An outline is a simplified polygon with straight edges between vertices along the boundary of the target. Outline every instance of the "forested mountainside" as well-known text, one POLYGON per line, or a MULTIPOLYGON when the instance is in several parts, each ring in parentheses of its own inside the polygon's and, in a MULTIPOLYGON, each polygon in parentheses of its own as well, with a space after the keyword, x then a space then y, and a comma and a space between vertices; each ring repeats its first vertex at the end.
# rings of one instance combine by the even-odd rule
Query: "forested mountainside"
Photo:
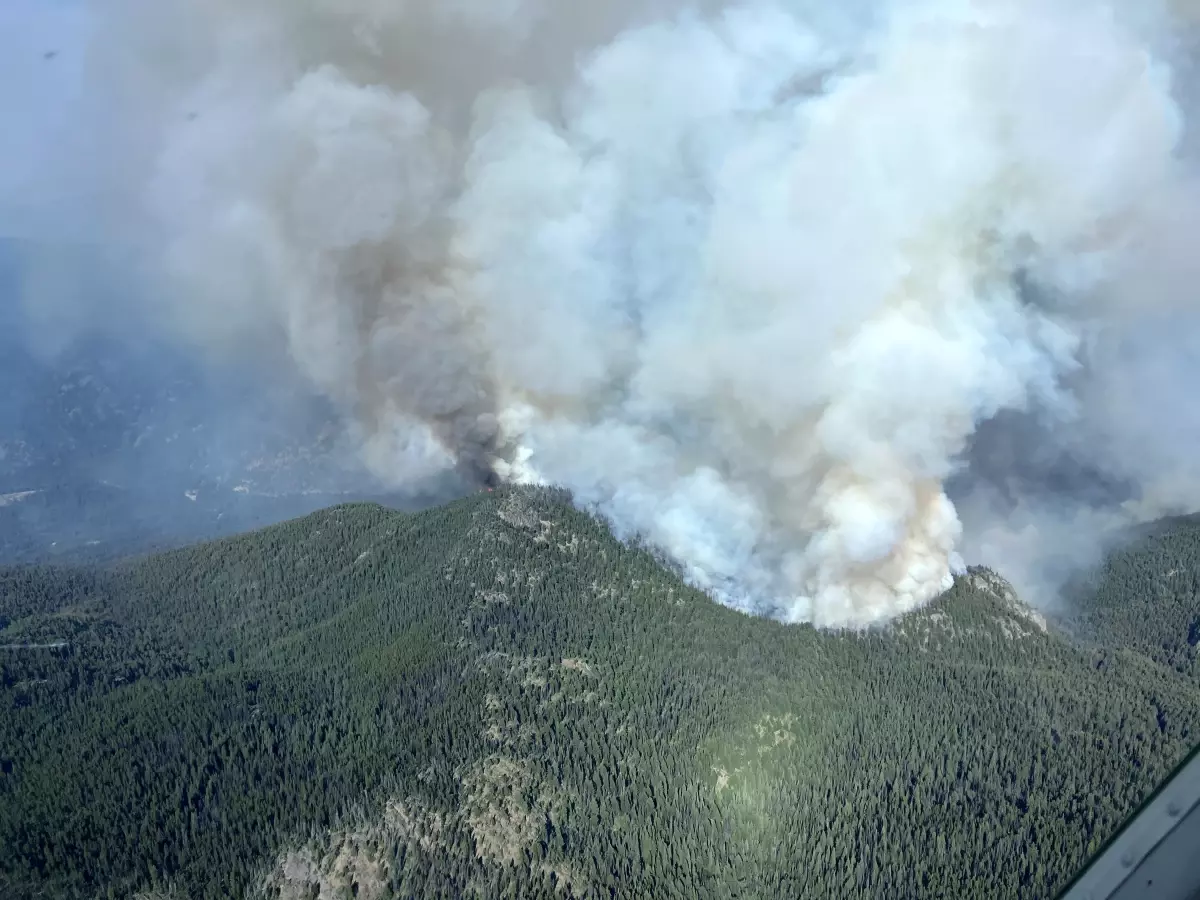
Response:
POLYGON ((0 569, 0 890, 3 897, 533 898, 1050 897, 1200 738, 1200 687, 1194 662, 1200 619, 1200 525, 1177 522, 1121 553, 1080 592, 1087 609, 1068 638, 1018 602, 998 575, 975 569, 930 608, 868 635, 831 634, 749 617, 719 607, 550 490, 498 489, 413 515, 364 504, 337 507, 261 531, 106 568, 0 569))

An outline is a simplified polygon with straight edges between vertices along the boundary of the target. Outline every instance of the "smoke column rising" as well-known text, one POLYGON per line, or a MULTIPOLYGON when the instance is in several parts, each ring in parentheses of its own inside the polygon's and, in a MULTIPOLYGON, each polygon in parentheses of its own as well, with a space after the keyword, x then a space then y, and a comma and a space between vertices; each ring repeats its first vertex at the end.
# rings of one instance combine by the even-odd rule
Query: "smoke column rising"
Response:
POLYGON ((1140 7, 1135 20, 1089 0, 972 0, 833 4, 788 0, 724 4, 335 0, 128 0, 96 6, 81 119, 104 135, 89 176, 107 185, 106 231, 139 248, 160 316, 215 358, 283 346, 301 375, 353 417, 365 458, 379 476, 401 485, 455 468, 473 478, 562 483, 627 536, 641 534, 723 602, 748 611, 826 626, 867 626, 921 605, 948 587, 963 558, 1011 565, 1033 586, 1053 536, 1071 534, 1073 559, 1117 525, 1192 504, 1195 491, 1184 450, 1200 423, 1187 421, 1186 390, 1198 371, 1187 235, 1199 208, 1186 152, 1186 99, 1173 79, 1187 4, 1140 7), (1086 501, 1043 481, 1052 458, 1127 487, 1086 501), (1021 453, 1010 465, 989 449, 987 423, 1021 453))

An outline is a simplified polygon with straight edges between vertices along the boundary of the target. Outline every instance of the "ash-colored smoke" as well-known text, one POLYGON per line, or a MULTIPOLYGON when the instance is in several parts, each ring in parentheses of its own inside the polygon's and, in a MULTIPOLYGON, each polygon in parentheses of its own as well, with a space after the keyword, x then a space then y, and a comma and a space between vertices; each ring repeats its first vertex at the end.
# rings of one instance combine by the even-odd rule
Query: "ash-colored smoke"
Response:
POLYGON ((97 7, 89 94, 109 136, 103 176, 132 202, 116 215, 153 261, 159 302, 185 334, 226 354, 283 344, 300 372, 352 414, 366 457, 380 476, 402 483, 455 467, 481 478, 553 482, 676 560, 696 583, 737 608, 825 626, 867 626, 923 604, 951 585, 963 549, 1035 572, 1054 534, 1091 547, 1110 525, 1161 511, 1193 502, 1186 403, 1198 369, 1187 353, 1196 197, 1185 151, 1187 101, 1176 78, 1190 5, 1140 6, 1134 19, 1091 0, 944 0, 840 4, 779 0, 727 4, 553 3, 548 0, 133 0, 97 7), (1046 482, 1050 458, 1131 488, 1087 502, 1046 482), (988 421, 1020 423, 1013 461, 987 454, 988 421))

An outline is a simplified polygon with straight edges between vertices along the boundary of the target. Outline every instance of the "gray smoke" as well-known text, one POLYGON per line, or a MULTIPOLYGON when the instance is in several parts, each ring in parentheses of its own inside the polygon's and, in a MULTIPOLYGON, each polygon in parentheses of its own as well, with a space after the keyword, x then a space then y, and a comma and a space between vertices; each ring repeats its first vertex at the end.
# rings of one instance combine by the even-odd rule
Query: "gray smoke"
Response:
POLYGON ((627 535, 640 534, 679 563, 694 582, 739 609, 828 626, 861 626, 888 619, 938 595, 967 560, 997 564, 1035 594, 1129 522, 1197 505, 1189 448, 1200 426, 1188 400, 1197 374, 1193 258, 1187 245, 1198 211, 1185 82, 1193 4, 1145 4, 1122 14, 1098 0, 901 0, 839 4, 784 0, 732 3, 371 0, 127 0, 90 6, 92 31, 77 120, 96 140, 87 170, 104 233, 137 257, 154 303, 146 311, 219 360, 282 348, 305 380, 352 416, 363 457, 379 476, 403 485, 456 469, 474 479, 561 483, 627 535))

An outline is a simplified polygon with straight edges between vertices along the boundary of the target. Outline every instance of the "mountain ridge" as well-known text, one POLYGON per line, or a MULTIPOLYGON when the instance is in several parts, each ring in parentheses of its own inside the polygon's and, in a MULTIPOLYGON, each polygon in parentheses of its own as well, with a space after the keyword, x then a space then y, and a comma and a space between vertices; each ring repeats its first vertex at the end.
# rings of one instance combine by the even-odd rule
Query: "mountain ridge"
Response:
POLYGON ((926 609, 866 633, 832 633, 750 617, 714 603, 550 489, 499 488, 414 514, 365 503, 341 505, 259 531, 101 568, 19 568, 0 571, 0 644, 74 641, 69 651, 6 652, 1 700, 13 709, 0 734, 0 839, 18 851, 0 870, 0 887, 82 897, 174 888, 178 897, 332 897, 384 897, 805 896, 1004 896, 1046 893, 1067 878, 1190 748, 1200 722, 1200 689, 1194 679, 1126 646, 1077 643, 1027 609, 995 574, 975 569, 926 609))

